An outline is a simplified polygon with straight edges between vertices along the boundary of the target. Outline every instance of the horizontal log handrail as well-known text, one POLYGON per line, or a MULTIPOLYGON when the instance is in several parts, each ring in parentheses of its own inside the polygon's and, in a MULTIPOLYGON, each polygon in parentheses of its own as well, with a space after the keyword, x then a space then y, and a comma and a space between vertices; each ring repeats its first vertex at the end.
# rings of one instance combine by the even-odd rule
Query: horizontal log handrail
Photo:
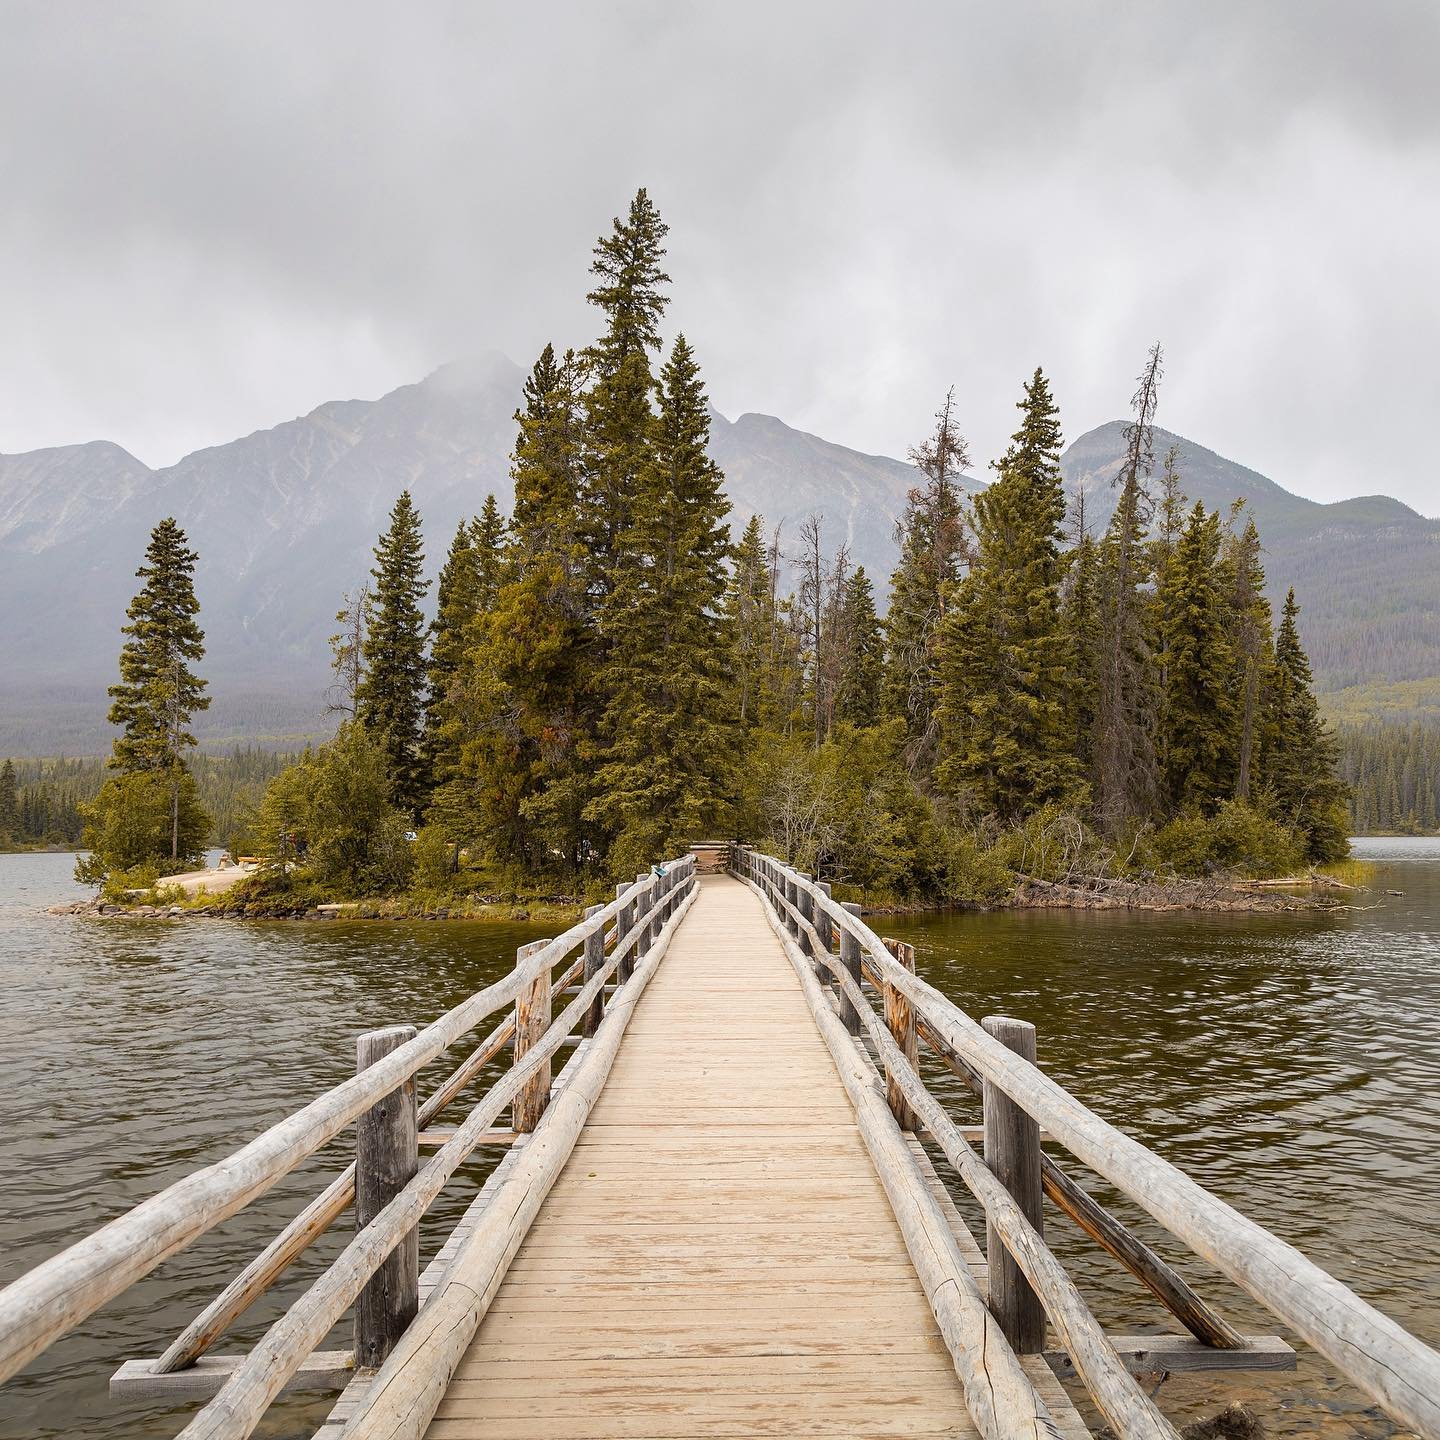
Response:
POLYGON ((670 898, 661 886, 661 873, 693 874, 693 860, 687 855, 625 888, 622 894, 547 943, 501 979, 470 996, 377 1063, 327 1091, 223 1159, 194 1172, 125 1212, 0 1290, 0 1383, 160 1263, 257 1199, 381 1099, 403 1085, 496 1010, 515 1001, 521 990, 598 930, 601 934, 626 906, 644 909, 647 926, 670 898))
MULTIPOLYGON (((211 1399, 180 1433, 178 1440, 241 1440, 252 1433, 270 1405, 351 1304, 378 1267, 425 1214, 451 1176, 479 1143, 479 1137, 559 1048, 562 1041, 581 1020, 595 994, 619 965, 627 947, 623 941, 542 1035, 479 1102, 448 1141, 350 1243, 303 1295, 293 1302, 211 1399)), ((647 916, 667 909, 665 895, 659 893, 647 916)), ((679 923, 672 915, 666 926, 679 923)))
MULTIPOLYGON (((806 893, 812 905, 829 914, 833 927, 849 932, 859 943, 881 981, 906 996, 917 1013, 965 1064, 1011 1099, 1088 1167, 1103 1176, 1187 1245, 1289 1325, 1395 1419, 1430 1440, 1440 1440, 1440 1354, 1357 1295, 1298 1250, 1205 1189, 1178 1168, 1097 1115, 1038 1068, 1003 1045, 939 991, 895 961, 878 935, 815 884, 776 858, 734 846, 732 864, 747 879, 758 864, 761 891, 778 911, 786 887, 806 893)), ((798 908, 787 905, 781 913, 798 918, 798 908)))
POLYGON ((827 967, 879 1052, 887 1073, 903 1092, 904 1098, 1001 1234, 1008 1249, 1039 1294, 1068 1354, 1098 1409, 1123 1440, 1178 1440, 1177 1432, 1140 1388, 1112 1347, 1078 1289, 1012 1197, 963 1136, 942 1105, 932 1095, 863 992, 801 912, 796 919, 801 938, 810 942, 803 950, 781 925, 772 928, 794 964, 816 957, 827 967))
MULTIPOLYGON (((355 1169, 353 1161, 273 1239, 177 1337, 151 1368, 152 1375, 170 1374, 193 1365, 280 1277, 350 1207, 355 1195, 355 1169)), ((515 1019, 513 1011, 476 1048, 418 1109, 418 1124, 422 1127, 446 1110, 509 1041, 514 1033, 515 1019)), ((553 990, 558 994, 580 971, 580 963, 570 966, 553 990)))

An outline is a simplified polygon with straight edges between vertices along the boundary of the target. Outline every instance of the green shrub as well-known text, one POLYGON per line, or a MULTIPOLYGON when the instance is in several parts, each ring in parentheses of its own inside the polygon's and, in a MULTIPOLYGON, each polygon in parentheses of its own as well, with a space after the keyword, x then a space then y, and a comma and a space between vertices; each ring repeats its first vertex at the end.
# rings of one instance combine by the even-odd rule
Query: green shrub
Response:
POLYGON ((1181 875, 1243 874, 1255 878, 1269 878, 1305 870, 1306 848, 1304 837, 1256 807, 1234 800, 1222 803, 1212 817, 1190 814, 1177 817, 1155 832, 1147 847, 1155 868, 1169 868, 1181 875))
POLYGON ((275 865, 298 864, 323 885, 343 894, 382 893, 404 888, 414 865, 404 816, 393 806, 384 752, 359 725, 347 721, 329 743, 306 753, 269 783, 255 826, 258 848, 275 865))
POLYGON ((200 804, 195 780, 186 770, 174 775, 167 770, 115 774, 107 779, 94 800, 81 808, 86 823, 81 844, 90 853, 77 860, 74 877, 82 884, 119 884, 123 872, 151 871, 149 883, 142 887, 128 883, 118 888, 148 888, 159 874, 179 872, 201 861, 211 821, 200 804), (172 859, 172 806, 178 802, 178 857, 172 859))
POLYGON ((1004 902, 1015 890, 1014 872, 994 846, 988 845, 973 832, 959 831, 947 836, 944 893, 947 899, 963 904, 993 905, 1004 902))

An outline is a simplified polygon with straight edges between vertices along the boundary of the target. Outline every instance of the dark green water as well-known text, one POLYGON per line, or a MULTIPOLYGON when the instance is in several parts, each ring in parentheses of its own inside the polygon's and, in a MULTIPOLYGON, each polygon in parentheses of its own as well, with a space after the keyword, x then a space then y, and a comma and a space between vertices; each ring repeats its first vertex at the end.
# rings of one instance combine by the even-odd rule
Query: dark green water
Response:
MULTIPOLYGON (((1319 1261, 1433 1344, 1440 1331, 1440 845, 1391 844, 1378 883, 1405 895, 1364 897, 1376 909, 1302 918, 1092 915, 1049 912, 886 919, 879 928, 917 943, 922 971, 976 1016, 1003 1010, 1038 1025, 1042 1064, 1086 1101, 1319 1261)), ((0 1135, 0 1284, 205 1160, 215 1159, 352 1070, 355 1032, 406 1018, 422 1023, 506 970, 535 927, 479 925, 109 924, 45 917, 42 907, 69 895, 70 856, 0 856, 0 1081, 11 1109, 0 1135)), ((86 1435, 121 1440, 174 1435, 192 1411, 111 1401, 104 1380, 123 1357, 157 1353, 345 1158, 337 1149, 147 1279, 0 1389, 0 1438, 86 1435)), ((1380 1437, 1398 1432, 1310 1358, 1297 1375, 1204 1387, 1172 1380, 1160 1392, 1167 1409, 1184 1416, 1231 1395, 1256 1398, 1276 1434, 1380 1437)), ((1050 1233, 1107 1322, 1132 1330, 1159 1318, 1116 1271, 1053 1221, 1050 1233)), ((1219 1278, 1190 1263, 1186 1273, 1231 1314, 1260 1330, 1275 1328, 1219 1278)), ((289 1400, 274 1410, 265 1435, 308 1436, 326 1403, 289 1400)), ((485 1173, 478 1165, 431 1231, 441 1233, 485 1173)), ((285 1297, 259 1308, 235 1340, 254 1339, 285 1297)), ((291 1295, 340 1244, 337 1236, 283 1293, 291 1295)))

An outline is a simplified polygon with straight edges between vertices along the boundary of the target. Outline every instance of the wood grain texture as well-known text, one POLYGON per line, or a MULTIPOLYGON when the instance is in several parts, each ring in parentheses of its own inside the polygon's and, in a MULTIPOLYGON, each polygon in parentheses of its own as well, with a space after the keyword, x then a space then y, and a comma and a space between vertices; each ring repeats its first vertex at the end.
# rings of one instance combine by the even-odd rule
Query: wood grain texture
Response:
MULTIPOLYGON (((428 1430, 436 1440, 533 1436, 645 1437, 783 1435, 976 1435, 956 1373, 835 1069, 795 977, 754 896, 733 881, 709 876, 637 1006, 608 1079, 560 1176, 511 1262, 428 1430)), ((1026 1366, 1066 1440, 1087 1434, 1050 1372, 1038 1360, 1026 1366)), ((964 1261, 983 1276, 983 1256, 969 1237, 964 1261)))
MULTIPOLYGON (((360 1232, 402 1191, 418 1171, 418 1105, 413 1077, 358 1118, 355 1133, 355 1227, 360 1232)), ((354 1350, 357 1366, 381 1365, 419 1309, 419 1227, 411 1229, 380 1265, 356 1298, 354 1309, 354 1350)), ((399 1025, 363 1034, 357 1038, 357 1071, 363 1071, 413 1038, 417 1031, 413 1025, 399 1025)))

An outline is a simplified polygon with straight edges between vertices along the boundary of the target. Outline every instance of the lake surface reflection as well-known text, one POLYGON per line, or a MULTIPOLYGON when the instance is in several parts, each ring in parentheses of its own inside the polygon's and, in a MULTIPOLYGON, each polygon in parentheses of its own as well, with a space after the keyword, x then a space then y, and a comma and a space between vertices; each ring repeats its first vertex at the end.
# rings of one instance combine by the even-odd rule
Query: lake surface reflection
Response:
MULTIPOLYGON (((1383 862, 1377 885, 1404 893, 1357 896, 1361 909, 1297 917, 1024 913, 884 917, 876 927, 916 943, 922 972, 974 1015, 1008 1012, 1038 1025, 1042 1064, 1090 1105, 1295 1244, 1433 1345, 1440 1332, 1440 842, 1367 840, 1356 849, 1383 862)), ((515 946, 542 933, 537 926, 478 924, 104 923, 44 916, 42 907, 71 895, 69 855, 0 856, 0 1080, 12 1108, 0 1136, 0 1284, 199 1164, 218 1157, 353 1070, 356 1032, 400 1020, 426 1021, 511 967, 515 946)), ((100 1313, 0 1391, 0 1438, 86 1434, 116 1440, 173 1435, 193 1410, 110 1400, 105 1379, 124 1357, 157 1353, 347 1156, 339 1145, 100 1313)), ((1254 1399, 1276 1434, 1381 1437, 1398 1432, 1308 1355, 1298 1375, 1167 1383, 1159 1396, 1168 1411, 1185 1418, 1233 1397, 1254 1399)), ((1050 1233, 1108 1325, 1134 1331, 1162 1321, 1129 1281, 1051 1213, 1050 1233)), ((1276 1323, 1171 1243, 1163 1247, 1205 1294, 1250 1328, 1271 1334, 1276 1323)), ((233 1340, 253 1340, 344 1238, 321 1246, 276 1299, 257 1307, 233 1340)), ((264 1435, 309 1436, 328 1402, 296 1399, 274 1407, 264 1435)), ((448 1201, 426 1244, 433 1246, 492 1162, 467 1170, 470 1189, 448 1201)), ((1137 1212, 1098 1184, 1097 1193, 1130 1218, 1137 1212)))

